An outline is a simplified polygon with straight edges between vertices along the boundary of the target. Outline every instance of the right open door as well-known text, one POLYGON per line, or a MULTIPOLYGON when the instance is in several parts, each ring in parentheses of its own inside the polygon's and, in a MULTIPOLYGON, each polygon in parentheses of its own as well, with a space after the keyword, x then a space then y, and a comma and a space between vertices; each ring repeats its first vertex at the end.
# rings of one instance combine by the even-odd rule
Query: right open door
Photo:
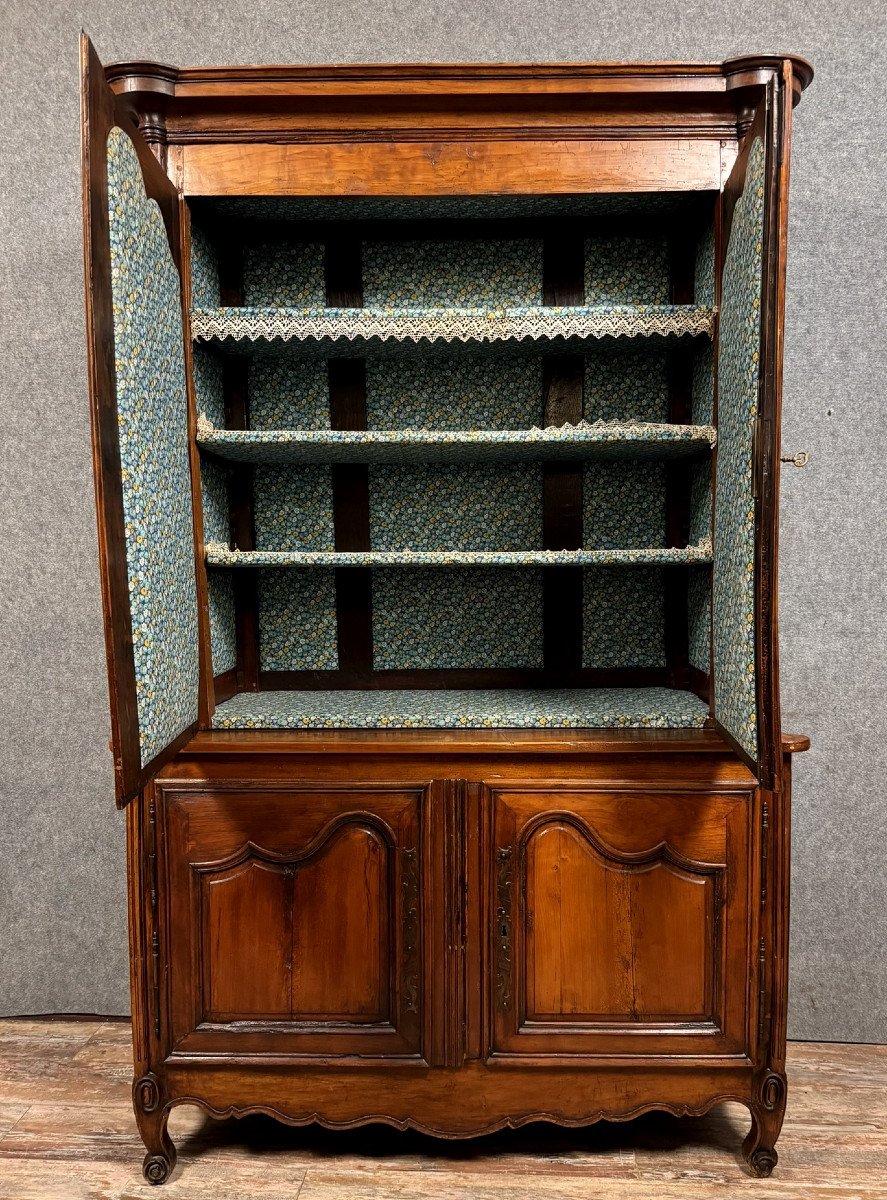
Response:
POLYGON ((776 566, 782 347, 780 333, 784 296, 788 170, 792 99, 791 62, 784 60, 782 75, 774 73, 745 136, 723 196, 723 267, 720 293, 717 387, 718 436, 715 488, 712 667, 713 714, 717 725, 757 773, 763 786, 774 787, 781 768, 776 616, 776 566))
POLYGON ((197 727, 199 687, 199 639, 182 297, 178 259, 179 199, 174 187, 107 85, 104 69, 86 35, 81 38, 86 316, 94 466, 117 804, 130 801, 197 727))

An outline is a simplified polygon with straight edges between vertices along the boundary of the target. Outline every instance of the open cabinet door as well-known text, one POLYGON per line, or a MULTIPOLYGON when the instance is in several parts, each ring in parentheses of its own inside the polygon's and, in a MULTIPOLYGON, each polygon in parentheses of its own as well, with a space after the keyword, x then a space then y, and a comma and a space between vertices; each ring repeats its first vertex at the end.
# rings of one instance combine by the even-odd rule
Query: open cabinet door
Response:
POLYGON ((81 36, 84 219, 87 334, 95 480, 117 802, 127 803, 197 727, 199 688, 198 616, 178 229, 179 207, 177 192, 105 82, 105 72, 88 38, 81 36))
POLYGON ((776 608, 779 445, 782 356, 781 332, 784 301, 789 148, 792 102, 791 62, 786 60, 768 83, 723 194, 723 264, 719 310, 718 369, 718 441, 716 467, 713 582, 713 708, 716 724, 753 768, 764 787, 776 787, 781 768, 776 608))

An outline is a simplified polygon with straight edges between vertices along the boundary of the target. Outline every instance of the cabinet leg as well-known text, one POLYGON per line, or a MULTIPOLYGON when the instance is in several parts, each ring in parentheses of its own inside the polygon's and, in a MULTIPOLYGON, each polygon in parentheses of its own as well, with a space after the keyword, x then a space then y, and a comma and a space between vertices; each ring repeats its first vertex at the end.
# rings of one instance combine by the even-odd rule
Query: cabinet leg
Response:
POLYGON ((139 1131, 147 1150, 143 1163, 143 1176, 149 1184, 158 1185, 165 1183, 174 1169, 176 1162, 176 1151, 167 1129, 170 1109, 161 1103, 161 1093, 158 1080, 152 1073, 135 1080, 133 1087, 133 1106, 139 1131))
POLYGON ((775 1144, 782 1127, 786 1104, 786 1081, 783 1075, 769 1071, 756 1084, 754 1098, 750 1104, 752 1122, 750 1131, 743 1143, 743 1154, 752 1173, 761 1179, 771 1174, 778 1160, 775 1144))

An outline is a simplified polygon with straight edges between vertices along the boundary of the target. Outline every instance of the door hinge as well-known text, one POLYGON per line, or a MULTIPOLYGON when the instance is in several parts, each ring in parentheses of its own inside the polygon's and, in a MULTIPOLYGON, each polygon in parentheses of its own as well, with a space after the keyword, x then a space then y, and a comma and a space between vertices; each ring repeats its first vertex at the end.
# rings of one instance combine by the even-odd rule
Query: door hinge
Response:
POLYGON ((759 1043, 763 1041, 764 1033, 769 1017, 767 998, 766 945, 763 936, 759 943, 759 985, 758 1008, 758 1037, 759 1043))
POLYGON ((769 811, 767 803, 762 803, 761 824, 760 901, 762 910, 766 906, 768 882, 767 878, 769 855, 769 811))
POLYGON ((497 871, 496 943, 497 948, 496 979, 496 1002, 499 1009, 505 1011, 511 1007, 512 959, 511 931, 513 878, 512 869, 512 848, 508 846, 501 846, 496 849, 497 871))
POLYGON ((160 1009, 160 945, 158 921, 158 900, 155 799, 152 794, 148 807, 149 827, 149 849, 148 858, 149 878, 148 882, 151 929, 150 935, 152 983, 152 1000, 154 1012, 154 1026, 155 1036, 159 1038, 161 1030, 160 1009))

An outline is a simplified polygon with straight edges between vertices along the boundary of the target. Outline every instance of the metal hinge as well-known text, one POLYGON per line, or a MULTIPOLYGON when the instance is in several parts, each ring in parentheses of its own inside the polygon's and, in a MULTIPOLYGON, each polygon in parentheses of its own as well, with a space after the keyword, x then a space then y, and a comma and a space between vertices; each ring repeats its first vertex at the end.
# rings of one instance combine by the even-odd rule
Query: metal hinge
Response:
POLYGON ((758 1037, 759 1043, 763 1040, 765 1028, 769 1019, 767 1000, 766 955, 766 945, 763 936, 759 943, 759 985, 758 1008, 758 1037))
POLYGON ((154 1012, 154 1024, 155 1036, 159 1037, 161 1031, 160 1008, 160 946, 158 922, 158 898, 155 801, 152 795, 149 804, 149 828, 150 832, 148 861, 149 869, 149 901, 151 916, 151 938, 152 997, 154 1012))
POLYGON ((752 475, 752 496, 755 501, 759 499, 761 474, 760 465, 760 458, 762 439, 762 419, 760 412, 763 396, 763 380, 760 379, 758 389, 758 404, 759 412, 755 419, 752 437, 751 471, 752 475))
POLYGON ((761 819, 761 855, 760 868, 761 872, 760 883, 760 896, 761 908, 765 908, 767 896, 767 880, 769 849, 769 811, 767 803, 763 801, 761 819))

